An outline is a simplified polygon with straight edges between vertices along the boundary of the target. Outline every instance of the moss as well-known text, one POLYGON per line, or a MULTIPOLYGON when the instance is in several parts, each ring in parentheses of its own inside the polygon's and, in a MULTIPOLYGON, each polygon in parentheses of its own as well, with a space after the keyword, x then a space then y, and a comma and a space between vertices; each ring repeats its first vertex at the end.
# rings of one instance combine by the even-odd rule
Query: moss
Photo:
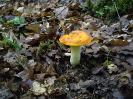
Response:
MULTIPOLYGON (((108 20, 112 20, 118 18, 117 12, 114 6, 114 4, 112 0, 101 0, 99 3, 91 4, 90 0, 86 0, 88 9, 88 13, 92 15, 92 16, 99 17, 104 17, 106 21, 108 20), (100 14, 95 12, 100 12, 105 13, 101 16, 97 15, 100 14), (105 6, 112 8, 110 9, 106 9, 105 6)), ((118 11, 120 15, 121 16, 132 13, 133 7, 132 8, 133 2, 133 0, 114 0, 116 4, 118 11)))
POLYGON ((41 41, 37 50, 40 54, 42 51, 46 51, 44 52, 52 50, 53 44, 53 40, 49 40, 49 39, 46 41, 41 41))
POLYGON ((107 68, 107 66, 113 64, 113 62, 111 61, 106 60, 103 64, 104 67, 107 68))

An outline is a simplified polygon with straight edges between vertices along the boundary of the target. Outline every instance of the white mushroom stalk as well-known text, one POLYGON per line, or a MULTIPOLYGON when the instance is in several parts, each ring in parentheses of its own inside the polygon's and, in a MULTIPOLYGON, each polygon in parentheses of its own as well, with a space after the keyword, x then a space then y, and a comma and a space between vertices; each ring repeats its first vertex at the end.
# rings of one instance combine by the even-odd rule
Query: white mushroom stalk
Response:
POLYGON ((79 46, 71 46, 71 54, 70 61, 71 65, 73 65, 74 66, 79 64, 81 55, 81 47, 79 46))

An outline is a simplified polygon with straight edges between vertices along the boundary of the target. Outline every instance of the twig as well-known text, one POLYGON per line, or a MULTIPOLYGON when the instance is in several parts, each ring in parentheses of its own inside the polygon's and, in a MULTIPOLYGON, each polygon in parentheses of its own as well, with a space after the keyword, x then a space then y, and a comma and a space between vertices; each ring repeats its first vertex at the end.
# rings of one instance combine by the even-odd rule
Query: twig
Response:
POLYGON ((122 30, 122 25, 121 18, 118 11, 116 4, 114 1, 114 0, 111 1, 113 2, 118 16, 120 23, 120 30, 122 30))
POLYGON ((116 4, 114 1, 115 0, 112 0, 114 4, 115 8, 117 12, 117 14, 119 18, 119 21, 121 17, 120 17, 116 4))

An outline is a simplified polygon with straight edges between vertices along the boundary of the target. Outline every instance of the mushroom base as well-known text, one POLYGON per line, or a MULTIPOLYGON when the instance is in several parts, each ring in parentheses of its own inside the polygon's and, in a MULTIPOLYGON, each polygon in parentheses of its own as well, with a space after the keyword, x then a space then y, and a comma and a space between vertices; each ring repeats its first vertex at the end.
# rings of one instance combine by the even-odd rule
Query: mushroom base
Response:
POLYGON ((71 65, 76 66, 74 65, 78 65, 80 61, 81 51, 81 47, 79 46, 71 46, 71 54, 70 61, 71 65))

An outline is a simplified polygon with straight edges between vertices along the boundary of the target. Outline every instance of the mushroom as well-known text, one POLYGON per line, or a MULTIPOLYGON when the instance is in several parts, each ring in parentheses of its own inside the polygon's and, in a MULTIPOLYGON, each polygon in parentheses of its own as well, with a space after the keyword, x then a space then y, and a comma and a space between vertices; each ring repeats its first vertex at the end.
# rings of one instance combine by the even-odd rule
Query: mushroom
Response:
POLYGON ((81 30, 77 30, 70 33, 71 34, 61 36, 59 39, 60 42, 66 45, 69 45, 71 49, 71 54, 70 61, 71 65, 73 65, 74 66, 79 64, 81 55, 81 46, 84 45, 89 44, 91 42, 91 38, 90 35, 85 32, 81 30))

